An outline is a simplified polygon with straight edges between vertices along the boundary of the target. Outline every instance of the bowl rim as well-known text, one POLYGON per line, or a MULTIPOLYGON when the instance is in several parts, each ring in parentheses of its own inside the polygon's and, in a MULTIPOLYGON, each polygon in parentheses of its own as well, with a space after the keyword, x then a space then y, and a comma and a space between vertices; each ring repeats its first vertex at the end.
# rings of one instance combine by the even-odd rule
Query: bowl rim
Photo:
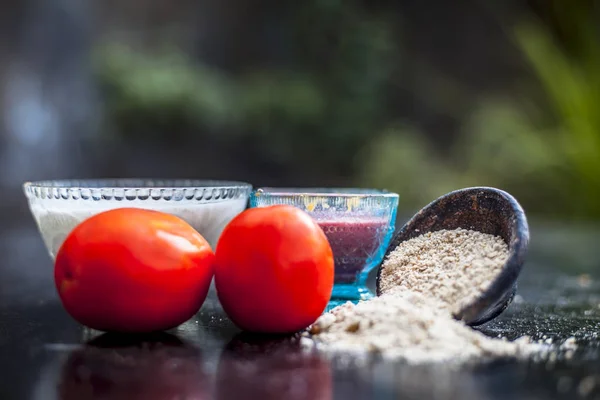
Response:
POLYGON ((117 179, 46 180, 30 182, 25 182, 22 187, 28 201, 67 200, 91 200, 95 201, 106 200, 140 200, 187 201, 206 203, 243 198, 248 199, 253 186, 248 183, 235 181, 178 179, 157 179, 115 178, 117 179))
POLYGON ((253 188, 250 183, 238 181, 220 180, 184 179, 177 179, 167 178, 163 179, 147 178, 101 178, 97 179, 66 179, 50 180, 28 181, 23 183, 23 188, 26 190, 30 188, 51 189, 103 189, 107 190, 116 189, 120 190, 135 189, 174 189, 215 188, 228 188, 232 187, 239 188, 253 188))
POLYGON ((382 189, 337 187, 328 188, 322 187, 300 187, 296 188, 286 187, 277 188, 273 187, 260 187, 252 190, 251 197, 302 197, 331 197, 354 198, 386 198, 395 199, 399 198, 399 194, 382 189))

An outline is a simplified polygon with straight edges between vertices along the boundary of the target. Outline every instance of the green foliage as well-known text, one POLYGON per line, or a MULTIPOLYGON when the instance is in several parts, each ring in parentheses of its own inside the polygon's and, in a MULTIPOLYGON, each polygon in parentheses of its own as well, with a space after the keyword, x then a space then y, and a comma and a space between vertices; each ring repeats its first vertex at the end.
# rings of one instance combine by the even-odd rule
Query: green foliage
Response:
POLYGON ((556 186, 566 182, 568 176, 564 167, 564 160, 556 143, 558 136, 554 129, 537 127, 534 122, 537 109, 533 107, 518 107, 514 101, 502 100, 487 100, 475 111, 463 126, 463 134, 456 148, 456 157, 460 157, 463 161, 464 174, 469 175, 472 184, 482 184, 500 187, 514 194, 535 214, 557 215, 566 211, 561 207, 568 206, 568 196, 563 196, 556 186))
POLYGON ((334 174, 352 176, 352 157, 374 131, 379 129, 385 107, 386 84, 391 68, 392 43, 389 26, 380 15, 366 18, 356 4, 316 0, 304 3, 285 26, 294 38, 294 68, 281 66, 266 69, 248 66, 243 73, 227 74, 207 68, 198 62, 188 59, 175 49, 147 52, 109 44, 98 48, 95 63, 112 123, 118 134, 146 137, 152 132, 156 135, 172 136, 174 131, 192 133, 219 132, 219 139, 233 146, 237 143, 260 142, 259 157, 286 164, 303 163, 309 158, 318 169, 330 171, 334 174), (315 154, 325 152, 328 156, 315 158, 315 154))
POLYGON ((600 219, 600 115, 597 111, 600 100, 600 47, 591 21, 585 13, 572 11, 558 15, 567 21, 559 25, 568 39, 568 48, 559 46, 547 29, 532 20, 515 28, 515 41, 523 53, 539 83, 540 102, 531 101, 536 97, 531 91, 520 91, 510 98, 484 98, 463 122, 460 137, 444 158, 434 153, 426 141, 417 133, 404 131, 381 134, 360 159, 363 166, 362 183, 372 182, 406 194, 403 199, 409 206, 422 205, 452 187, 483 185, 500 187, 513 193, 524 203, 530 214, 588 219, 600 219), (577 17, 578 23, 567 19, 577 17))
POLYGON ((462 186, 462 177, 454 171, 448 168, 448 165, 436 156, 426 137, 413 128, 407 126, 391 127, 374 139, 355 160, 360 166, 358 181, 360 185, 383 188, 400 193, 402 205, 404 209, 416 208, 447 192, 462 186))
MULTIPOLYGON (((597 111, 600 103, 600 48, 595 35, 583 33, 575 36, 583 39, 584 43, 577 43, 578 55, 569 59, 565 51, 559 48, 542 28, 532 23, 516 30, 516 37, 538 78, 550 104, 552 114, 556 120, 557 136, 552 138, 559 154, 556 156, 569 168, 570 176, 567 181, 556 181, 571 191, 570 196, 574 207, 571 211, 576 215, 600 218, 600 140, 600 115, 597 111)), ((591 32, 589 25, 583 22, 576 27, 580 31, 591 32)))
POLYGON ((117 133, 145 138, 153 134, 161 139, 176 134, 206 134, 218 132, 218 139, 233 147, 242 143, 260 143, 248 150, 257 159, 265 159, 303 174, 322 174, 362 186, 381 187, 400 192, 404 209, 418 208, 445 192, 462 187, 480 185, 501 187, 518 196, 531 214, 600 219, 600 112, 600 50, 593 18, 576 2, 556 2, 553 32, 532 19, 515 27, 514 40, 531 69, 537 87, 532 92, 531 85, 513 91, 512 95, 476 98, 426 64, 417 68, 415 97, 439 113, 462 119, 459 137, 443 152, 423 133, 389 109, 390 88, 405 90, 412 85, 402 81, 400 71, 404 55, 395 41, 397 27, 383 12, 366 12, 354 2, 313 0, 296 7, 285 25, 290 42, 292 61, 266 69, 249 66, 242 73, 228 74, 207 67, 182 55, 176 48, 146 51, 109 44, 98 48, 95 63, 111 121, 117 133))
POLYGON ((194 66, 181 54, 171 50, 164 50, 152 57, 133 52, 130 48, 111 44, 96 49, 95 64, 98 77, 103 86, 109 113, 122 134, 129 134, 155 132, 156 126, 175 124, 175 126, 203 123, 210 125, 219 125, 235 117, 236 107, 231 107, 237 100, 235 90, 223 76, 217 72, 200 66, 194 66))

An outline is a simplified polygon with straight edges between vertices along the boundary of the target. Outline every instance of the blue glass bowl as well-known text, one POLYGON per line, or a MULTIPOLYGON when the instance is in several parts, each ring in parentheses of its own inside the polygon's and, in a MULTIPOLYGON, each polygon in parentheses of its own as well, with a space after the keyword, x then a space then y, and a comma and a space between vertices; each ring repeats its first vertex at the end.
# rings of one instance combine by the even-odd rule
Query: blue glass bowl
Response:
POLYGON ((356 301, 370 298, 374 295, 367 287, 366 283, 370 272, 381 263, 394 231, 399 198, 398 194, 380 190, 347 188, 341 189, 309 188, 259 188, 250 195, 250 207, 264 207, 279 204, 288 204, 299 208, 308 213, 323 229, 333 250, 335 262, 335 282, 330 304, 338 304, 349 300, 356 301))

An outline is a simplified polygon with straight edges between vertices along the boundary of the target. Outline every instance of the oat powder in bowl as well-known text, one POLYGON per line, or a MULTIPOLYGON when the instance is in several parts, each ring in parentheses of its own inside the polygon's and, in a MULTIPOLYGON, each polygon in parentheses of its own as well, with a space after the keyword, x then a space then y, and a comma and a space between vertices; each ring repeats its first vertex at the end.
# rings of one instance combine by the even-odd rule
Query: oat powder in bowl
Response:
POLYGON ((454 313, 483 293, 501 271, 509 255, 508 247, 502 238, 472 230, 458 229, 430 232, 404 242, 389 254, 383 265, 380 287, 381 293, 393 293, 401 291, 415 291, 440 301, 441 306, 454 313))

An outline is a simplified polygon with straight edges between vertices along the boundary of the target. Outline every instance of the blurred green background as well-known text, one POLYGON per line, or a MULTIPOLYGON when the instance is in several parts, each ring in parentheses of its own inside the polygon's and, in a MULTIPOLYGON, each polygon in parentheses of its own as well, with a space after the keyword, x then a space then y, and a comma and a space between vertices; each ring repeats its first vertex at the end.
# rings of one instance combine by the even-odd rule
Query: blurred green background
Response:
POLYGON ((221 2, 141 1, 103 1, 83 5, 39 1, 10 14, 24 25, 8 53, 17 59, 5 73, 5 132, 3 141, 4 185, 37 178, 113 176, 223 178, 249 181, 255 185, 356 186, 384 188, 401 193, 401 212, 409 214, 441 194, 457 188, 480 185, 500 187, 516 195, 531 216, 565 220, 596 220, 600 218, 600 116, 600 49, 597 1, 464 1, 450 2, 309 0, 300 2, 226 0, 221 2), (37 87, 23 72, 29 65, 37 72, 37 87), (34 136, 35 127, 44 134, 34 136))

